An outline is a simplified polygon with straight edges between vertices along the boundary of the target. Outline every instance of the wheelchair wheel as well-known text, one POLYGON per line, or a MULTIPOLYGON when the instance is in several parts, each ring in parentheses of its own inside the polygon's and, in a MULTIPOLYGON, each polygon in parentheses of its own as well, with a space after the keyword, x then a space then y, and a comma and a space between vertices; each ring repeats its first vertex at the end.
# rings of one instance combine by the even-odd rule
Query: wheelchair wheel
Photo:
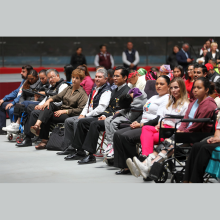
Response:
POLYGON ((16 139, 17 144, 18 143, 22 143, 23 139, 23 138, 18 136, 16 139))
POLYGON ((8 136, 8 140, 11 141, 13 140, 13 134, 9 134, 8 136))
POLYGON ((162 175, 160 179, 154 180, 156 183, 165 183, 168 177, 168 173, 166 169, 167 168, 163 168, 163 170, 162 175))
POLYGON ((108 166, 113 166, 114 164, 114 159, 106 159, 105 161, 108 166))
POLYGON ((171 183, 182 183, 184 175, 182 172, 177 172, 173 174, 171 178, 171 183))

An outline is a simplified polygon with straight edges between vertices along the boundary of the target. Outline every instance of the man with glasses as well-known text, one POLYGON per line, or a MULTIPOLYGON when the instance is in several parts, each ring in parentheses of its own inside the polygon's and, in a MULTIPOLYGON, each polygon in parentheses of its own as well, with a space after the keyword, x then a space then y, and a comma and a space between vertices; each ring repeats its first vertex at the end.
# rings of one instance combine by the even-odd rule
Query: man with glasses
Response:
POLYGON ((28 73, 33 69, 33 67, 29 65, 24 65, 26 66, 22 66, 21 75, 21 76, 23 80, 18 88, 7 95, 2 99, 0 101, 0 135, 6 135, 7 133, 7 132, 2 130, 2 127, 6 127, 6 112, 7 112, 11 121, 12 122, 18 120, 15 117, 13 121, 13 116, 14 108, 15 104, 19 102, 20 96, 21 96, 23 84, 27 78, 28 73), (11 101, 12 100, 14 101, 11 101))
POLYGON ((108 106, 104 111, 99 114, 99 117, 92 117, 79 120, 77 127, 74 139, 73 140, 73 152, 64 159, 69 160, 76 160, 83 159, 77 163, 82 164, 96 163, 96 159, 93 155, 96 151, 97 143, 100 131, 105 131, 105 119, 110 116, 114 115, 119 109, 117 105, 119 100, 122 95, 127 94, 130 89, 126 83, 128 77, 129 71, 122 66, 117 66, 114 75, 114 82, 117 88, 112 91, 111 98, 108 106), (85 150, 89 152, 88 157, 85 153, 85 150))
MULTIPOLYGON (((47 78, 50 85, 48 89, 45 91, 46 95, 46 97, 37 105, 31 105, 33 104, 28 105, 27 110, 28 117, 24 125, 24 132, 26 137, 25 138, 22 143, 17 144, 15 145, 21 147, 28 146, 32 146, 32 143, 31 138, 35 137, 34 136, 31 132, 30 129, 31 126, 35 125, 36 122, 40 114, 40 112, 43 107, 43 106, 47 99, 48 99, 52 96, 56 95, 63 91, 68 85, 64 80, 65 79, 60 78, 59 73, 57 70, 53 69, 50 69, 46 71, 47 78)), ((60 106, 62 105, 62 101, 60 102, 54 102, 55 105, 60 106)))

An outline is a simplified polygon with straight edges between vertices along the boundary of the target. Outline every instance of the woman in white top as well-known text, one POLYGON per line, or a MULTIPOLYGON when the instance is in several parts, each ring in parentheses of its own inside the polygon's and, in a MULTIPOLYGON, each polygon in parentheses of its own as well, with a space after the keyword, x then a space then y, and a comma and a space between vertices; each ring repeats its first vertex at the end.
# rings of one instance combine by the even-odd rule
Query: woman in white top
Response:
MULTIPOLYGON (((155 158, 158 154, 158 153, 154 151, 154 145, 159 143, 159 134, 160 122, 167 114, 184 116, 188 107, 189 102, 187 93, 184 81, 182 78, 176 77, 171 81, 170 86, 170 95, 169 100, 165 107, 161 109, 161 111, 160 118, 158 123, 155 127, 153 126, 144 126, 142 129, 141 137, 140 137, 142 148, 142 155, 149 156, 150 159, 155 158)), ((167 128, 171 128, 175 127, 175 123, 179 121, 181 119, 164 119, 162 123, 162 127, 167 128)), ((126 162, 132 174, 137 177, 139 174, 135 165, 129 157, 126 162)))

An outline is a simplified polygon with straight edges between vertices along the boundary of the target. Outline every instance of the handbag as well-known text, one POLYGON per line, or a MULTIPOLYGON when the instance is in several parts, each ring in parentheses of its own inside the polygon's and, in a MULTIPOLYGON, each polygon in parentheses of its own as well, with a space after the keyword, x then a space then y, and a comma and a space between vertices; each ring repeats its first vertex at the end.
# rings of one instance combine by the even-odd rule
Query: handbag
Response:
POLYGON ((57 126, 53 129, 48 142, 46 146, 47 151, 48 150, 61 151, 65 150, 64 137, 64 128, 62 127, 57 126))

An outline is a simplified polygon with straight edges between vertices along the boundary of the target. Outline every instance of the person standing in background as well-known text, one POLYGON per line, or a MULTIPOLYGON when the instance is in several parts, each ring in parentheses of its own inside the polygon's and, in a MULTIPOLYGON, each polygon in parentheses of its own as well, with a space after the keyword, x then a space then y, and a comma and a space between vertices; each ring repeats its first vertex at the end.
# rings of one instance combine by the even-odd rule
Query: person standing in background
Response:
POLYGON ((167 62, 166 63, 170 65, 172 71, 173 69, 174 71, 174 67, 178 65, 177 58, 176 60, 176 55, 179 51, 179 48, 176 44, 173 48, 173 50, 172 55, 171 53, 167 59, 167 62))
POLYGON ((114 60, 111 54, 107 52, 107 48, 106 45, 102 44, 101 46, 100 44, 100 53, 98 53, 95 57, 94 63, 96 67, 99 66, 103 66, 107 70, 112 68, 113 70, 114 66, 114 60))
POLYGON ((130 70, 130 72, 136 70, 137 70, 137 66, 140 60, 138 51, 134 50, 133 48, 133 44, 132 42, 128 42, 127 44, 127 48, 122 54, 122 59, 124 67, 129 68, 130 70))
POLYGON ((80 65, 87 64, 86 62, 86 58, 85 57, 82 53, 82 47, 78 47, 76 50, 76 53, 72 55, 70 63, 73 67, 73 71, 75 69, 80 65))
POLYGON ((218 44, 216 42, 212 42, 214 43, 211 43, 211 48, 210 52, 207 53, 205 59, 205 63, 208 63, 210 59, 214 58, 218 64, 219 61, 220 63, 220 54, 217 49, 218 48, 218 44))

